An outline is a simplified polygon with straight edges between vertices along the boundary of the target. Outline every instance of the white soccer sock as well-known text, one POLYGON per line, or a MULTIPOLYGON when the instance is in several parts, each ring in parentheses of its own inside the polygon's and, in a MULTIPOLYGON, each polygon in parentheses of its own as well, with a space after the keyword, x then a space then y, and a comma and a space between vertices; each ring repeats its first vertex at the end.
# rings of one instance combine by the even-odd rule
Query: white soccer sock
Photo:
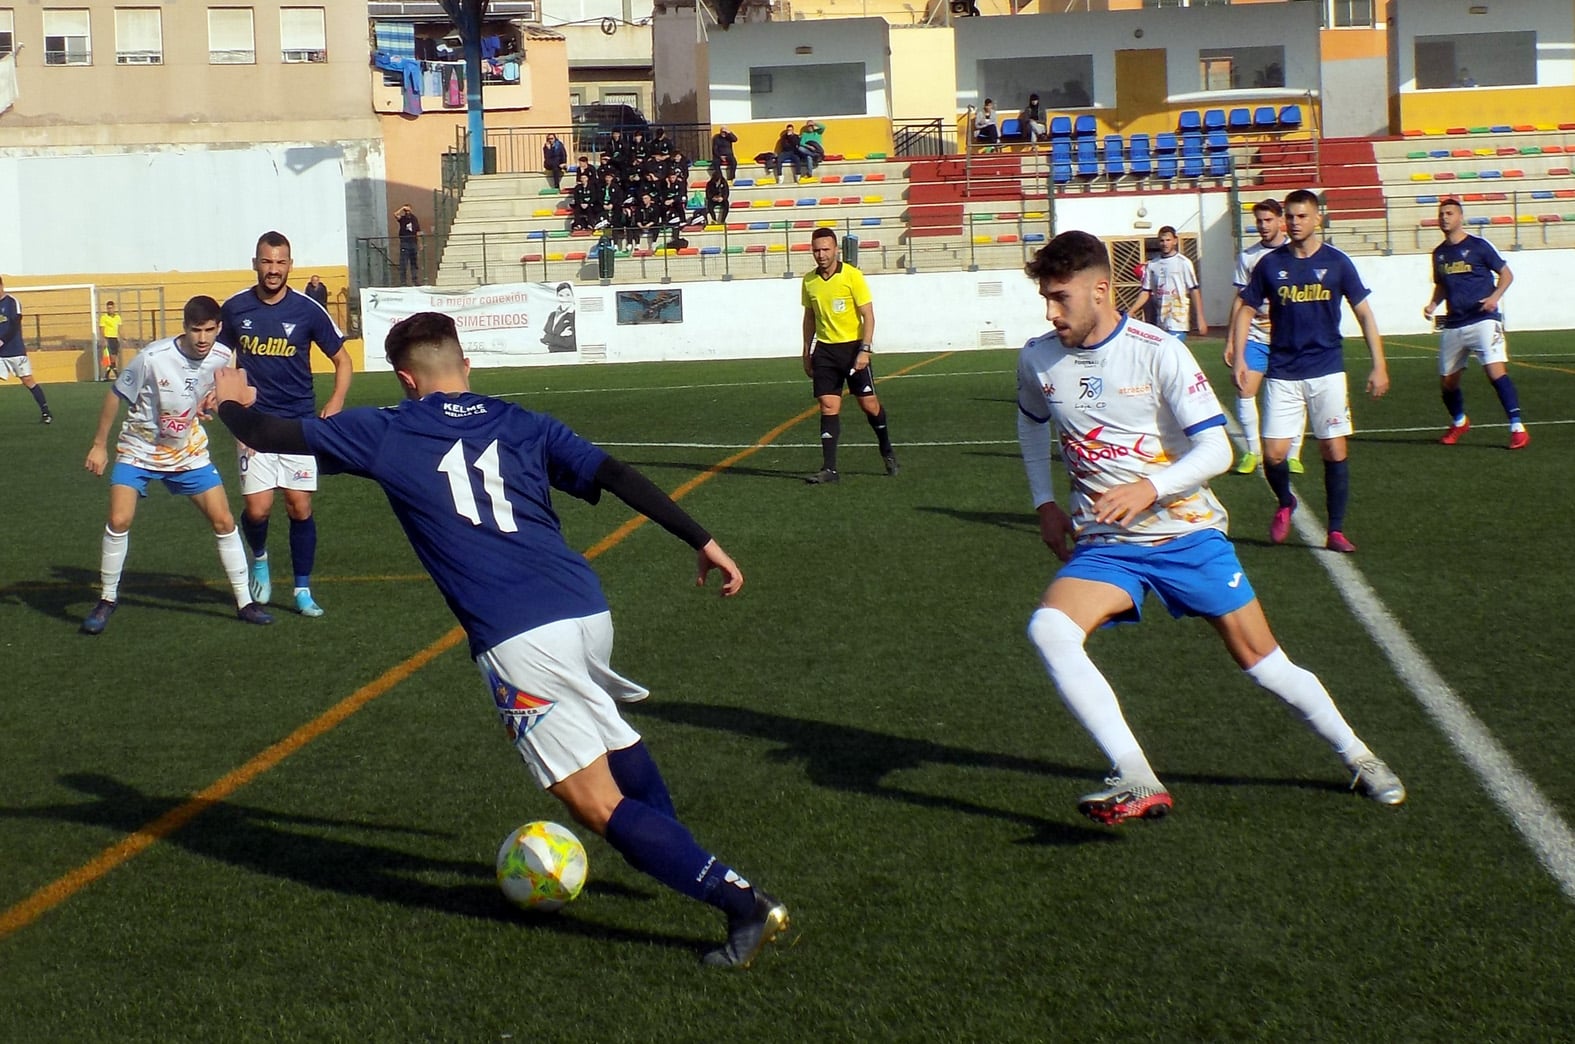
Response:
POLYGON ((242 608, 253 600, 248 587, 248 566, 245 547, 237 527, 228 533, 215 535, 221 563, 229 581, 238 608, 242 608))
POLYGON ((101 546, 101 599, 112 602, 118 599, 118 590, 129 545, 129 531, 118 533, 106 526, 101 546))
POLYGON ((1237 396, 1237 419, 1241 429, 1246 448, 1245 452, 1257 455, 1261 454, 1259 413, 1256 397, 1237 396))
POLYGON ((1320 680, 1311 672, 1292 663, 1281 648, 1277 648, 1245 672, 1253 681, 1273 693, 1302 716, 1315 733, 1324 739, 1348 765, 1370 752, 1345 720, 1320 680))
POLYGON ((1028 633, 1064 703, 1099 745, 1116 771, 1125 779, 1159 782, 1124 718, 1112 687, 1087 655, 1084 646, 1086 636, 1081 628, 1060 610, 1040 607, 1030 618, 1028 633))

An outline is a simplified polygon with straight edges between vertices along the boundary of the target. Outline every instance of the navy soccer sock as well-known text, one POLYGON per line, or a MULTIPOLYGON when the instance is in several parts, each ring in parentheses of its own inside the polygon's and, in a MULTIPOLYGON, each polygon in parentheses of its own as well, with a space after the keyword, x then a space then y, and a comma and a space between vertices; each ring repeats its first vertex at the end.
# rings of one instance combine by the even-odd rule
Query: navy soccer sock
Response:
POLYGON ((1443 402, 1450 415, 1452 424, 1457 424, 1465 418, 1465 397, 1462 389, 1458 387, 1453 389, 1443 388, 1441 395, 1443 402))
POLYGON ((267 541, 269 526, 269 520, 267 516, 258 521, 254 521, 243 512, 241 523, 248 547, 252 552, 254 558, 264 556, 266 552, 267 541))
POLYGON ((892 454, 892 445, 889 438, 887 412, 883 406, 877 415, 866 415, 869 424, 875 433, 879 444, 881 455, 886 456, 892 454))
POLYGON ((746 917, 754 908, 754 892, 750 885, 711 854, 701 848, 680 822, 626 796, 617 806, 607 824, 604 837, 633 867, 680 893, 721 909, 731 918, 746 917))
POLYGON ((49 412, 47 403, 42 385, 35 384, 29 389, 42 413, 46 414, 49 412))
POLYGON ((820 435, 823 454, 823 467, 828 470, 836 471, 838 441, 840 434, 840 415, 833 415, 821 414, 820 435))
POLYGON ((639 741, 626 748, 610 751, 607 756, 609 768, 621 793, 669 817, 676 819, 676 814, 670 794, 657 766, 643 742, 639 741))
POLYGON ((1492 385, 1504 409, 1513 430, 1521 425, 1520 407, 1518 400, 1518 392, 1511 378, 1507 373, 1491 381, 1492 385))
POLYGON ((1291 491, 1291 475, 1288 460, 1276 464, 1264 463, 1264 473, 1269 485, 1276 496, 1278 505, 1283 508, 1292 507, 1295 503, 1295 498, 1291 491))
POLYGON ((291 519, 289 539, 295 587, 309 587, 311 574, 314 566, 317 537, 315 520, 312 516, 302 520, 291 519))
POLYGON ((1343 527, 1349 495, 1348 461, 1326 461, 1324 463, 1326 498, 1327 527, 1330 532, 1343 531, 1343 527))

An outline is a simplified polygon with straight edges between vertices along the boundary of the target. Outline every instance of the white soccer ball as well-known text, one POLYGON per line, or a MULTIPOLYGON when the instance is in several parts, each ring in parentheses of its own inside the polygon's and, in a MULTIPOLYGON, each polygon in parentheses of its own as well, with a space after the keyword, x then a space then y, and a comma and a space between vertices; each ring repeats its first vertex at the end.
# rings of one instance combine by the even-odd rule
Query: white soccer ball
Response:
POLYGON ((519 827, 504 840, 498 851, 496 866, 497 880, 502 891, 509 900, 523 909, 540 912, 555 911, 576 897, 582 889, 588 875, 588 861, 585 849, 577 837, 565 827, 549 821, 535 821, 519 827))

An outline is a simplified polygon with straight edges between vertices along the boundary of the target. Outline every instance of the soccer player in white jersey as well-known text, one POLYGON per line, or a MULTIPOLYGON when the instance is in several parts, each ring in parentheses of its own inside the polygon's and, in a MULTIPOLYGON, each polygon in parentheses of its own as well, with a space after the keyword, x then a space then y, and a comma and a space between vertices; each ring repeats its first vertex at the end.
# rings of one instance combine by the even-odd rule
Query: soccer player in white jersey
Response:
MULTIPOLYGON (((1269 360, 1270 324, 1267 306, 1260 308, 1254 317, 1246 345, 1238 348, 1232 338, 1235 316, 1245 305, 1238 296, 1233 298, 1227 329, 1223 358, 1226 365, 1234 368, 1238 350, 1246 355, 1247 372, 1238 389, 1236 408, 1245 448, 1234 470, 1236 474, 1253 474, 1260 462, 1260 434, 1257 396, 1269 360)), ((1252 272, 1263 255, 1285 243, 1282 204, 1277 200, 1270 198, 1257 203, 1252 210, 1260 240, 1239 253, 1233 282, 1238 292, 1246 287, 1252 272)), ((1288 458, 1289 470, 1296 475, 1305 472, 1300 457, 1304 436, 1299 432, 1292 440, 1288 458)))
POLYGON ((1442 399, 1451 416, 1451 426, 1438 441, 1451 446, 1470 430, 1460 379, 1470 357, 1476 357, 1499 399, 1510 424, 1509 450, 1517 450, 1529 445, 1530 438, 1522 419, 1517 390, 1507 371, 1507 348, 1499 302, 1513 280, 1513 273, 1490 242, 1465 232, 1461 202, 1451 198, 1439 203, 1438 216, 1444 239, 1433 251, 1434 291, 1422 314, 1431 320, 1440 303, 1448 303, 1440 340, 1439 366, 1442 399))
POLYGON ((101 547, 101 598, 80 626, 83 634, 100 635, 118 606, 119 588, 137 503, 153 481, 162 481, 171 492, 188 496, 209 521, 216 538, 220 559, 235 597, 239 619, 252 624, 272 624, 272 618, 251 596, 248 585, 246 554, 219 475, 209 457, 207 436, 200 422, 201 401, 214 389, 214 373, 230 364, 232 352, 218 343, 220 307, 212 297, 196 296, 184 305, 182 335, 150 344, 123 369, 107 394, 84 468, 94 475, 103 475, 108 462, 107 439, 123 400, 130 406, 116 445, 116 461, 111 471, 108 519, 101 547))
MULTIPOLYGON (((1319 200, 1311 190, 1294 190, 1283 201, 1288 242, 1263 256, 1239 296, 1246 306, 1237 312, 1230 335, 1234 343, 1246 342, 1252 317, 1266 302, 1270 313, 1271 341, 1265 379, 1265 417, 1263 425, 1264 475, 1279 504, 1270 525, 1270 541, 1279 545, 1288 537, 1297 500, 1292 490, 1288 460, 1291 438, 1305 430, 1310 417, 1323 462, 1327 520, 1326 549, 1347 554, 1357 549, 1343 532, 1349 496, 1347 437, 1354 432, 1343 354, 1341 303, 1348 303, 1363 335, 1373 366, 1365 387, 1374 399, 1387 393, 1389 382, 1381 335, 1367 298, 1371 295, 1348 255, 1321 240, 1319 200)), ((1232 375, 1239 387, 1246 379, 1247 361, 1239 356, 1232 375)))
POLYGON ((1142 289, 1130 308, 1130 315, 1143 316, 1151 298, 1155 303, 1156 324, 1180 340, 1185 341, 1195 314, 1199 336, 1207 336, 1208 329, 1204 316, 1199 284, 1192 261, 1179 252, 1179 239, 1173 226, 1165 225, 1159 230, 1158 237, 1161 249, 1161 256, 1148 262, 1144 269, 1142 289))
POLYGON ((1018 361, 1019 440, 1043 540, 1063 564, 1029 621, 1028 632, 1065 704, 1096 741, 1113 767, 1105 789, 1082 796, 1078 809, 1097 822, 1108 824, 1166 815, 1174 803, 1126 723, 1113 690, 1084 650, 1087 636, 1109 623, 1138 621, 1146 594, 1152 591, 1172 616, 1201 615, 1217 630, 1231 656, 1252 680, 1285 701, 1341 757, 1354 776, 1352 786, 1374 801, 1397 806, 1407 796, 1399 778, 1353 732, 1316 676, 1291 662, 1279 647, 1228 538, 1226 513, 1206 483, 1232 460, 1223 414, 1206 377, 1184 343, 1116 310, 1108 251, 1097 238, 1074 230, 1059 235, 1037 253, 1025 270, 1038 284, 1054 332, 1028 341, 1018 361), (1069 513, 1056 502, 1050 472, 1052 426, 1070 479, 1069 513))

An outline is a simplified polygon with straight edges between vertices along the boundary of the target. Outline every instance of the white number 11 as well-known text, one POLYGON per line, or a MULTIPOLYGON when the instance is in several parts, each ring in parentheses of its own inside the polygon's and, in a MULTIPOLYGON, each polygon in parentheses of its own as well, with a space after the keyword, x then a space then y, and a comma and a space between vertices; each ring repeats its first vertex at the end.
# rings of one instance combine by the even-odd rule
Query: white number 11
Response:
MULTIPOLYGON (((514 533, 518 529, 499 468, 498 442, 494 440, 478 458, 473 466, 482 476, 483 489, 489 501, 493 521, 499 530, 506 533, 514 533)), ((447 476, 457 513, 475 525, 482 525, 482 520, 465 461, 462 442, 456 441, 449 451, 441 458, 438 470, 447 476)))

